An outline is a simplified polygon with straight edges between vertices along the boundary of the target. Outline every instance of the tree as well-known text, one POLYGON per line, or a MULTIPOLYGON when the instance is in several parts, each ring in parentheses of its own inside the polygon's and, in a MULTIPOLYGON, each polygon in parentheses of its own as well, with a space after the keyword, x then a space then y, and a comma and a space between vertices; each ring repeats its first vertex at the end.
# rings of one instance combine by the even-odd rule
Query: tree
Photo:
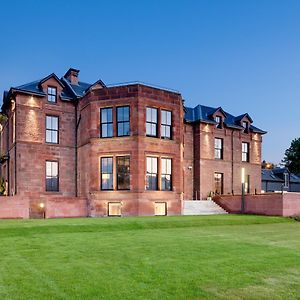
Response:
POLYGON ((287 168, 288 168, 290 172, 297 174, 300 173, 300 138, 296 138, 298 139, 294 139, 291 143, 291 145, 285 152, 285 156, 283 160, 282 161, 287 168))

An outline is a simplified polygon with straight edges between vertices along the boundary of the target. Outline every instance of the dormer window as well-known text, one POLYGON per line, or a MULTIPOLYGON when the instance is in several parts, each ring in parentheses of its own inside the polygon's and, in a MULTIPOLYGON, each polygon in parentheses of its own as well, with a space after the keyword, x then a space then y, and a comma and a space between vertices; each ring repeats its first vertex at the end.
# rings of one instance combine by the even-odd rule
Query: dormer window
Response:
POLYGON ((244 132, 247 133, 248 133, 249 129, 249 123, 247 121, 243 121, 242 124, 242 125, 244 128, 244 132))
POLYGON ((223 124, 223 121, 221 116, 216 116, 215 119, 216 124, 217 122, 216 127, 217 128, 221 129, 223 124))
POLYGON ((47 96, 48 102, 55 103, 56 101, 57 95, 57 91, 56 87, 52 87, 48 86, 47 91, 47 96))
POLYGON ((289 188, 289 174, 288 173, 284 173, 284 188, 289 188))

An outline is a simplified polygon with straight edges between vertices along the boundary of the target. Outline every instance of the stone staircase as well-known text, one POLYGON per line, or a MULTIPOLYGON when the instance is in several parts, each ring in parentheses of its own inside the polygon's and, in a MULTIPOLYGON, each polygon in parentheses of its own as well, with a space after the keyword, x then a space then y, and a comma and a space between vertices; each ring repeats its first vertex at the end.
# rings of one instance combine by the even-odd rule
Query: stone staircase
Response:
POLYGON ((185 200, 184 203, 183 211, 183 215, 208 215, 223 214, 227 214, 227 212, 212 200, 195 200, 189 201, 191 200, 185 200))

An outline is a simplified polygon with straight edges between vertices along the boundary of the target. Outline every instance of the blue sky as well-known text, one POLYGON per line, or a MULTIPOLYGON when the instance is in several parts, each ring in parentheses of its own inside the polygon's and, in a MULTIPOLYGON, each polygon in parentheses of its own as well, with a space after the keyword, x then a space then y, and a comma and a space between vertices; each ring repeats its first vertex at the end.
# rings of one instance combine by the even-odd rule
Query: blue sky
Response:
POLYGON ((217 107, 222 106, 225 110, 237 115, 247 112, 251 115, 256 125, 270 132, 264 137, 263 152, 263 159, 279 163, 292 139, 300 136, 299 116, 300 108, 300 1, 253 0, 249 1, 217 0, 201 1, 156 1, 74 1, 17 1, 11 0, 0 2, 0 93, 12 86, 19 85, 42 77, 54 72, 60 77, 70 66, 81 69, 80 77, 82 81, 93 82, 100 78, 107 84, 139 80, 179 90, 189 106, 203 104, 217 107))

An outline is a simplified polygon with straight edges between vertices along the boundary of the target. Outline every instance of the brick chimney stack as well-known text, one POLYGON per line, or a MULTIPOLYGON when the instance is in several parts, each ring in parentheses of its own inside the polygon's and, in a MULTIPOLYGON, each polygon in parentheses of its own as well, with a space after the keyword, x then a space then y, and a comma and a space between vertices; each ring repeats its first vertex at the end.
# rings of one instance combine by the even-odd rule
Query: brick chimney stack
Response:
POLYGON ((74 85, 78 85, 78 80, 79 82, 78 75, 80 71, 81 70, 73 69, 75 68, 70 68, 66 73, 64 76, 70 83, 74 85))

